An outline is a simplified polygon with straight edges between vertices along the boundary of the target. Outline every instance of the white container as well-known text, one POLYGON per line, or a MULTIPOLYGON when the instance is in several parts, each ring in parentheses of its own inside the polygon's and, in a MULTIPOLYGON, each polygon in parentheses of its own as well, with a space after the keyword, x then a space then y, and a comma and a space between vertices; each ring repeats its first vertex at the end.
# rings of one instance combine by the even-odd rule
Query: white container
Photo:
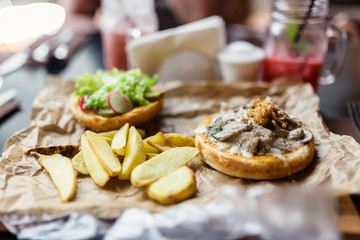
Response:
POLYGON ((225 82, 248 81, 255 81, 259 73, 265 55, 262 49, 250 43, 241 41, 237 41, 229 44, 223 51, 218 54, 218 60, 221 74, 222 78, 225 82))

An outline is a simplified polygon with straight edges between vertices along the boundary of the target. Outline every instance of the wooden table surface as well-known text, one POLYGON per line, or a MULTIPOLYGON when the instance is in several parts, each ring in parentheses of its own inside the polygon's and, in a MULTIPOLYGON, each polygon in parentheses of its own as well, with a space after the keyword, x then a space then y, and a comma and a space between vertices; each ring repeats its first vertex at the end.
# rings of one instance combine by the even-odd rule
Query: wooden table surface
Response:
MULTIPOLYGON (((338 197, 337 201, 339 221, 339 229, 341 233, 344 237, 344 239, 351 240, 360 239, 360 195, 353 195, 347 196, 338 197)), ((334 133, 342 135, 347 135, 352 136, 360 144, 360 137, 355 131, 352 124, 351 120, 348 118, 325 118, 324 120, 329 129, 334 133)))

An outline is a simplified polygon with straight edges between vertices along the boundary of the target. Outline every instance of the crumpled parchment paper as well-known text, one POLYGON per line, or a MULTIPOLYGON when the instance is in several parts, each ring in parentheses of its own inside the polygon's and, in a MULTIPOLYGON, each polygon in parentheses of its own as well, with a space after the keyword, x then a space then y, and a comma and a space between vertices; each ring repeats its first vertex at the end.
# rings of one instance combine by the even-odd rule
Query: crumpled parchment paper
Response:
MULTIPOLYGON (((214 170, 205 165, 198 156, 187 165, 195 171, 197 183, 197 191, 195 196, 181 204, 173 206, 163 206, 147 198, 143 188, 135 188, 127 181, 112 179, 105 187, 101 188, 94 184, 90 177, 78 175, 78 189, 74 200, 68 203, 61 203, 57 192, 48 174, 37 162, 38 154, 25 156, 22 151, 30 147, 63 144, 77 144, 85 128, 73 118, 68 105, 68 97, 74 90, 74 83, 51 75, 34 102, 31 122, 29 127, 16 133, 10 138, 5 146, 0 163, 0 219, 10 231, 19 234, 43 224, 53 223, 51 219, 47 221, 45 216, 55 216, 68 219, 75 213, 81 216, 91 216, 98 220, 121 219, 123 213, 133 209, 155 214, 160 214, 184 205, 197 206, 207 206, 222 195, 224 186, 230 186, 234 199, 224 198, 220 201, 244 201, 241 194, 236 194, 239 188, 243 191, 266 184, 277 189, 278 194, 284 195, 283 189, 298 185, 312 189, 313 199, 322 198, 317 188, 325 184, 331 186, 331 196, 359 192, 360 183, 360 146, 350 136, 341 136, 331 133, 324 124, 319 114, 319 99, 313 92, 310 85, 302 84, 292 78, 272 84, 260 83, 242 83, 226 84, 219 82, 207 82, 195 81, 186 83, 173 81, 159 84, 159 87, 167 91, 163 109, 159 117, 144 127, 149 135, 158 131, 179 133, 192 136, 199 121, 207 115, 219 110, 221 102, 227 102, 234 107, 245 103, 254 98, 264 98, 268 95, 289 114, 298 117, 308 125, 315 136, 316 150, 315 157, 311 165, 299 173, 282 179, 270 181, 256 181, 230 177, 214 170)), ((227 211, 243 221, 253 214, 235 215, 238 204, 221 205, 212 213, 227 211), (225 206, 229 207, 231 211, 225 210, 225 206)), ((256 207, 258 214, 273 214, 266 209, 272 209, 270 200, 256 207)), ((199 219, 199 228, 205 231, 211 218, 207 219, 206 214, 199 219)), ((326 229, 336 221, 320 215, 326 229)), ((310 227, 306 217, 300 219, 297 226, 310 227)), ((162 229, 167 223, 166 218, 155 227, 162 229)), ((55 224, 51 229, 62 229, 60 225, 55 224)), ((150 225, 144 224, 143 231, 148 231, 150 225)), ((301 194, 297 197, 306 202, 310 197, 301 199, 301 194)), ((222 236, 229 236, 225 229, 222 236)), ((302 213, 303 209, 292 206, 302 213)), ((334 229, 330 231, 336 237, 334 229)), ((262 222, 262 227, 269 223, 262 222)), ((331 206, 324 201, 325 206, 331 206)), ((188 216, 195 213, 190 211, 188 216)), ((169 237, 163 239, 177 239, 169 237)), ((315 215, 316 209, 311 213, 315 215)))

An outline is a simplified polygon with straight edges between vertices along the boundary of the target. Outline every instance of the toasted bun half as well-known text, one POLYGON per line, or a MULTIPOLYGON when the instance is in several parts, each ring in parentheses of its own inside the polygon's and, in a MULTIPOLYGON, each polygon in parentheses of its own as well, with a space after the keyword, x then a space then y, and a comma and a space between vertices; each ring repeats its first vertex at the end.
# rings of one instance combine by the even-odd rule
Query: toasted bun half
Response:
POLYGON ((154 118, 158 115, 161 110, 163 103, 163 98, 153 102, 145 106, 137 107, 126 113, 112 117, 103 117, 95 114, 93 111, 89 110, 82 111, 80 107, 80 101, 78 97, 72 94, 70 98, 70 109, 76 119, 88 128, 94 131, 104 131, 117 130, 126 123, 128 123, 133 126, 141 126, 154 118))
MULTIPOLYGON (((250 157, 245 157, 239 154, 232 153, 229 149, 221 149, 216 142, 212 142, 206 135, 205 133, 195 133, 195 145, 200 151, 200 155, 203 161, 213 168, 221 172, 231 176, 257 180, 274 179, 288 176, 300 171, 309 165, 313 159, 315 150, 314 139, 309 143, 305 144, 289 153, 283 154, 277 156, 273 155, 256 156, 250 157)), ((211 123, 213 116, 209 115, 204 120, 199 123, 199 127, 206 126, 211 123)))

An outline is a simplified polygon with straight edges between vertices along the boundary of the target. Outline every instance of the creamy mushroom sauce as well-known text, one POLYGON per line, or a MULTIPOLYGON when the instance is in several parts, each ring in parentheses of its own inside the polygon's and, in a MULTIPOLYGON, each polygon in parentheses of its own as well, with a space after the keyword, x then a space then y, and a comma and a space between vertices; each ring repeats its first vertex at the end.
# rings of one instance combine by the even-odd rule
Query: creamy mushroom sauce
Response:
POLYGON ((274 117, 276 114, 271 114, 265 125, 259 125, 249 113, 249 109, 254 109, 257 105, 253 102, 237 109, 229 109, 223 105, 219 115, 214 115, 211 123, 207 126, 203 126, 197 129, 196 133, 206 134, 210 141, 215 142, 222 149, 230 148, 230 151, 235 154, 240 154, 246 157, 252 157, 255 155, 272 155, 285 159, 282 154, 290 152, 309 142, 313 139, 312 133, 306 129, 298 119, 290 117, 286 114, 279 107, 272 103, 270 98, 266 98, 262 103, 271 103, 274 112, 280 113, 281 118, 274 117))

